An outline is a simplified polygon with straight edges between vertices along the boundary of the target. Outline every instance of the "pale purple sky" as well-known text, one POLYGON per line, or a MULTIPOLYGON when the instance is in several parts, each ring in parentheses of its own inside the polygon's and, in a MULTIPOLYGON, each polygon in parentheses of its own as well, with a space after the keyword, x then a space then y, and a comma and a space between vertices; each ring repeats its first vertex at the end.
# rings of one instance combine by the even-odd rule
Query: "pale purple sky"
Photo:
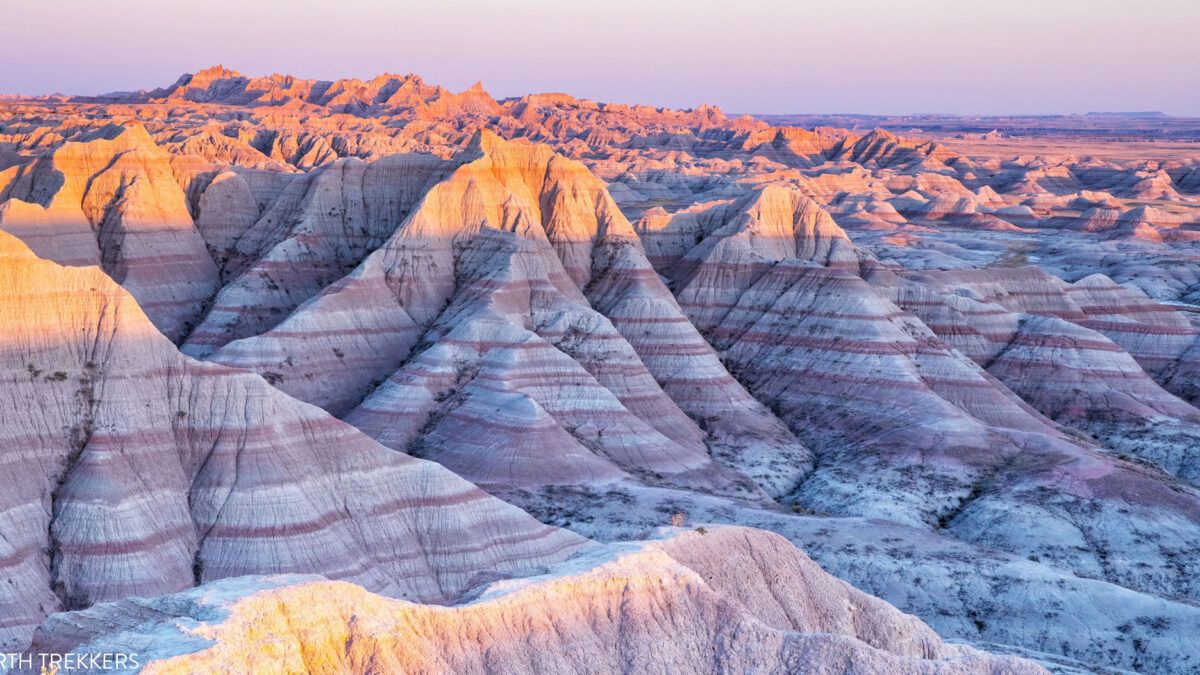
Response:
POLYGON ((479 79, 496 98, 538 91, 562 91, 599 100, 688 107, 707 102, 733 112, 784 113, 817 112, 986 114, 1155 110, 1200 116, 1200 1, 1196 0, 529 0, 424 0, 416 3, 391 0, 15 0, 5 3, 3 36, 0 40, 0 92, 89 94, 167 85, 183 73, 220 63, 249 75, 281 72, 311 78, 368 77, 383 71, 420 73, 426 80, 459 90, 479 79))

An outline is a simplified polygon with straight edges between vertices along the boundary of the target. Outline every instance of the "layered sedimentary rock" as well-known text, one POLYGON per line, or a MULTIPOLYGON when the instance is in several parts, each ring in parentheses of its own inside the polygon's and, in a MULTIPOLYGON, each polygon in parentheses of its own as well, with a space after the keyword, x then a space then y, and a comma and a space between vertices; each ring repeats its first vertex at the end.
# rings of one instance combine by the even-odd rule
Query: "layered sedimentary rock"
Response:
POLYGON ((689 317, 702 331, 714 327, 751 284, 778 261, 788 259, 839 268, 856 268, 869 257, 857 249, 833 219, 813 201, 795 191, 774 187, 769 187, 725 208, 721 208, 723 217, 709 218, 715 229, 698 232, 691 246, 685 246, 672 265, 666 257, 664 270, 689 317))
POLYGON ((277 669, 361 673, 385 671, 478 673, 663 671, 740 672, 748 670, 886 673, 1045 673, 1033 663, 945 643, 926 625, 828 575, 781 537, 751 530, 723 527, 700 532, 665 534, 663 539, 632 545, 611 545, 551 570, 547 575, 487 586, 470 602, 453 608, 437 608, 377 597, 352 584, 311 577, 259 577, 221 582, 176 596, 111 603, 50 620, 40 630, 32 648, 39 653, 143 653, 147 673, 277 669), (199 632, 182 629, 184 623, 205 622, 199 632))
POLYGON ((384 74, 367 81, 347 79, 332 82, 299 79, 278 74, 264 77, 246 77, 233 70, 217 65, 194 74, 184 75, 173 86, 144 93, 147 100, 180 101, 242 105, 290 106, 304 103, 327 108, 334 112, 355 113, 384 109, 419 109, 430 114, 453 114, 467 110, 492 113, 500 106, 477 85, 460 94, 455 95, 436 85, 427 85, 417 76, 384 74))
POLYGON ((1162 379, 1164 364, 1178 364, 1196 336, 1184 317, 1098 275, 1069 285, 1032 267, 912 275, 910 283, 879 280, 890 288, 898 303, 921 317, 935 332, 980 364, 1036 409, 1058 422, 1084 432, 1120 454, 1145 458, 1172 474, 1196 482, 1199 410, 1160 387, 1143 368, 1162 379), (1123 344, 1107 338, 1106 331, 1123 344))
POLYGON ((595 308, 605 314, 629 343, 669 397, 707 433, 706 442, 715 458, 753 479, 757 485, 775 498, 789 493, 812 467, 812 455, 769 409, 751 396, 729 372, 689 319, 649 262, 636 238, 626 232, 605 238, 595 259, 598 271, 586 290, 595 308))
MULTIPOLYGON (((184 360, 145 323, 147 366, 120 380, 88 375, 89 346, 49 360, 14 357, 19 376, 1 394, 23 429, 41 408, 57 411, 36 434, 61 437, 50 450, 14 440, 2 448, 43 467, 43 507, 29 507, 27 552, 46 546, 44 580, 31 572, 3 602, 45 597, 44 608, 12 613, 20 636, 70 588, 74 600, 183 589, 196 580, 244 572, 317 572, 408 598, 433 583, 448 599, 479 584, 483 567, 517 575, 584 543, 511 512, 485 518, 456 504, 369 515, 382 494, 413 489, 408 466, 435 473, 421 499, 454 492, 435 467, 404 458, 403 452, 439 462, 542 520, 600 540, 629 539, 670 521, 742 523, 781 532, 837 575, 918 615, 945 636, 1028 651, 1065 669, 1187 673, 1197 668, 1197 585, 1188 558, 1198 545, 1195 440, 1200 344, 1195 162, 1186 143, 1093 140, 1106 120, 1057 118, 976 139, 941 132, 967 120, 841 120, 848 130, 727 116, 709 105, 682 111, 541 94, 497 101, 477 86, 457 95, 408 75, 324 82, 283 76, 249 77, 217 67, 157 90, 92 99, 0 100, 0 226, 59 263, 95 264, 125 284, 162 332, 219 367, 184 360), (257 511, 277 524, 254 529, 256 568, 236 567, 229 547, 203 534, 207 507, 236 483, 224 521, 249 512, 241 490, 309 490, 257 511), (143 545, 105 524, 84 547, 73 525, 106 502, 57 497, 58 461, 88 439, 62 495, 117 494, 143 545), (444 561, 406 581, 388 553, 365 555, 342 531, 444 561), (436 551, 392 531, 427 517, 445 526, 436 551), (128 455, 130 467, 156 466, 146 489, 113 466, 128 455), (318 405, 376 439, 385 449, 289 396, 318 405), (121 432, 123 453, 102 454, 105 424, 121 432), (226 466, 231 443, 243 464, 187 487, 191 478, 226 466), (145 243, 129 266, 115 234, 145 243), (542 533, 562 548, 501 542, 542 533), (98 427, 81 401, 105 394, 98 427), (151 584, 142 560, 167 572, 151 584), (178 562, 204 548, 204 565, 178 562), (314 562, 308 551, 348 552, 314 562), (179 274, 132 273, 152 266, 179 274)), ((477 655, 437 643, 421 653, 471 668, 477 655)), ((672 614, 709 639, 738 640, 690 614, 672 614)), ((501 622, 488 629, 514 643, 541 638, 501 622)), ((1147 137, 1179 132, 1179 120, 1161 119, 1147 137)), ((93 316, 61 321, 93 336, 93 316)), ((404 604, 402 616, 444 615, 404 604)), ((738 642, 760 658, 767 642, 738 642)), ((514 646, 514 664, 533 653, 514 646)), ((876 658, 852 649, 855 664, 876 658)))
POLYGON ((1164 470, 1196 484, 1200 480, 1200 411, 1163 390, 1142 371, 1134 360, 1117 345, 1098 333, 1056 318, 1030 317, 1022 320, 1014 338, 988 366, 988 370, 1029 403, 1058 422, 1089 433, 1114 450, 1148 459, 1164 470))
POLYGON ((184 194, 172 175, 168 154, 157 147, 142 126, 112 127, 103 128, 87 142, 68 143, 44 158, 10 171, 0 198, 8 200, 0 221, 0 228, 22 239, 41 256, 70 265, 101 264, 106 272, 128 289, 159 328, 172 339, 186 334, 217 287, 217 271, 187 210, 184 194))
POLYGON ((173 592, 210 580, 255 573, 314 572, 351 581, 388 595, 432 602, 448 601, 483 576, 516 572, 564 557, 584 544, 580 537, 542 525, 440 467, 387 450, 318 409, 286 397, 257 376, 185 358, 152 326, 131 295, 96 268, 69 268, 39 259, 12 235, 0 234, 0 323, 6 327, 0 353, 3 375, 3 452, 4 576, 9 580, 3 596, 0 629, 6 649, 23 646, 35 624, 50 612, 131 596, 173 592))
POLYGON ((289 185, 251 225, 244 214, 255 204, 248 186, 243 190, 236 177, 215 183, 204 191, 199 206, 201 220, 215 225, 203 228, 209 245, 223 251, 220 258, 227 281, 201 322, 185 343, 184 352, 201 358, 209 355, 230 341, 259 334, 273 327, 295 308, 352 269, 393 232, 432 183, 446 170, 444 161, 429 155, 397 155, 368 164, 357 160, 342 160, 295 184, 289 185), (223 200, 206 199, 215 188, 224 194, 223 200))
MULTIPOLYGON (((1074 570, 1098 569, 1105 577, 1148 590, 1160 587, 1163 577, 1143 575, 1130 560, 1115 566, 1108 553, 1116 548, 1164 571, 1173 570, 1184 548, 1165 551, 1156 543, 1113 542, 1108 528, 1116 509, 1095 494, 1122 495, 1124 528, 1147 532, 1160 517, 1178 524, 1176 535, 1193 542, 1200 533, 1196 497, 1140 470, 1106 458, 1062 432, 1034 409, 1060 397, 1047 390, 1045 398, 1031 396, 1032 407, 982 368, 945 344, 933 330, 892 302, 852 271, 780 255, 774 259, 762 255, 728 273, 721 258, 704 255, 677 289, 690 315, 722 354, 724 362, 758 399, 767 401, 817 455, 816 468, 792 498, 808 508, 942 527, 963 538, 1058 562, 1074 570), (1005 524, 1004 512, 1073 532, 1077 548, 1028 539, 1005 524), (1052 489, 1058 503, 1050 508, 1038 494, 1052 489), (1067 489, 1063 481, 1087 481, 1087 489, 1067 489), (695 279, 723 279, 696 285, 695 279)), ((1173 574, 1172 592, 1194 592, 1187 575, 1173 574)), ((704 252, 717 249, 704 240, 692 250, 704 252)), ((671 269, 678 270, 688 262, 689 252, 671 269)), ((1031 301, 1049 302, 1054 299, 1032 294, 1031 301)), ((1191 461, 1173 459, 1171 469, 1191 461)), ((1162 391, 1158 401, 1174 398, 1162 391)), ((1147 377, 1142 385, 1157 388, 1147 377)), ((723 237, 719 229, 708 238, 723 237)))
MULTIPOLYGON (((580 165, 532 145, 505 142, 485 132, 460 158, 458 168, 427 192, 386 243, 343 279, 265 334, 230 344, 213 357, 218 361, 267 373, 286 391, 338 413, 392 447, 403 450, 419 440, 427 453, 440 443, 421 441, 423 435, 439 438, 438 423, 460 430, 464 415, 486 416, 476 385, 491 379, 508 392, 531 397, 518 420, 556 419, 551 432, 576 455, 591 454, 577 445, 596 447, 623 469, 644 475, 695 474, 711 464, 706 437, 724 460, 747 471, 770 491, 786 490, 807 467, 808 452, 728 375, 649 265, 633 230, 597 180, 580 165), (509 384, 546 371, 556 376, 534 388, 509 384), (326 330, 349 323, 371 330, 326 330), (545 353, 530 363, 517 354, 545 353), (400 368, 384 383, 379 375, 400 368), (344 371, 336 380, 323 374, 344 371)), ((467 472, 474 481, 506 483, 482 474, 467 472)), ((513 421, 507 429, 518 434, 526 421, 513 421)), ((717 482, 738 483, 716 471, 717 482)))

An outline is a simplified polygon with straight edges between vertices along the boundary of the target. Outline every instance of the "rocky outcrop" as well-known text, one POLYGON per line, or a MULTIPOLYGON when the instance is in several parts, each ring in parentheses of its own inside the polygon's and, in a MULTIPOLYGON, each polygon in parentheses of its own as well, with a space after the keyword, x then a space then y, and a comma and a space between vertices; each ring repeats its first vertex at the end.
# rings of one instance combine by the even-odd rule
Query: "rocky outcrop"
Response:
POLYGON ((0 195, 0 200, 9 200, 0 214, 0 228, 22 239, 39 255, 69 265, 98 265, 129 290, 163 333, 176 340, 186 334, 217 287, 217 271, 187 210, 184 193, 173 177, 167 153, 156 146, 142 126, 107 127, 86 142, 68 143, 47 156, 20 168, 0 195))
POLYGON ((477 85, 459 94, 453 94, 438 86, 425 84, 419 76, 384 74, 367 81, 352 78, 333 81, 306 80, 278 74, 262 77, 248 77, 222 66, 215 66, 193 74, 183 75, 173 86, 144 93, 135 97, 146 101, 187 102, 244 106, 292 106, 307 104, 326 108, 335 113, 359 113, 401 109, 417 109, 422 116, 452 116, 466 112, 495 113, 500 106, 477 85))
POLYGON ((726 207, 718 205, 719 213, 709 217, 706 222, 714 229, 699 231, 690 245, 683 240, 669 256, 660 255, 664 271, 689 318, 704 332, 713 328, 746 290, 777 262, 788 259, 845 269, 856 269, 871 256, 857 249, 840 226, 812 200, 793 190, 770 186, 726 207))
MULTIPOLYGON (((580 165, 536 146, 505 142, 487 133, 480 135, 448 178, 429 189, 387 242, 344 279, 262 335, 228 344, 213 359, 268 374, 286 391, 341 415, 393 448, 405 449, 420 441, 423 453, 438 447, 438 423, 461 430, 464 415, 485 416, 485 399, 470 383, 493 380, 500 385, 532 375, 553 362, 562 381, 548 388, 517 387, 511 392, 534 397, 527 419, 556 418, 554 435, 574 449, 563 457, 590 455, 581 442, 640 476, 697 473, 711 463, 706 439, 723 462, 747 471, 768 491, 786 491, 808 467, 807 450, 727 373, 652 270, 632 229, 597 179, 580 165), (548 356, 527 363, 515 357, 536 347, 548 356), (329 332, 325 327, 345 325, 372 326, 371 330, 329 332), (331 371, 345 373, 334 380, 323 375, 331 371), (396 371, 385 383, 378 376, 396 371), (483 369, 504 364, 498 373, 483 369)), ((450 464, 475 480, 491 485, 497 479, 450 464)), ((739 483, 716 470, 716 483, 739 483)), ((489 446, 514 448, 495 437, 489 446)), ((548 480, 559 483, 570 471, 548 480)), ((476 455, 459 446, 464 458, 476 455)))
POLYGON ((911 279, 934 289, 924 291, 914 286, 892 286, 899 304, 919 315, 935 332, 983 366, 1028 403, 1057 422, 1083 432, 1123 457, 1140 457, 1194 484, 1197 480, 1196 441, 1200 432, 1200 410, 1164 390, 1148 373, 1168 382, 1163 369, 1187 362, 1183 356, 1196 337, 1185 317, 1097 274, 1070 285, 1035 268, 914 274, 911 279))
POLYGON ((127 597, 175 592, 206 581, 248 574, 303 572, 350 580, 376 592, 428 602, 448 601, 486 575, 515 573, 564 557, 586 544, 580 537, 542 525, 439 466, 387 450, 320 410, 287 397, 257 376, 185 358, 151 325, 131 295, 96 268, 72 268, 41 260, 11 235, 0 234, 0 323, 6 327, 0 354, 4 408, 0 415, 0 459, 4 466, 0 502, 5 534, 0 563, 9 585, 0 597, 0 636, 6 649, 20 648, 46 613, 127 597))
POLYGON ((1030 317, 1022 320, 1015 336, 987 366, 988 370, 1033 407, 1060 423, 1086 432, 1120 454, 1146 458, 1162 469, 1195 484, 1200 483, 1200 410, 1173 396, 1154 383, 1120 347, 1094 331, 1052 317, 1030 317))
MULTIPOLYGON (((1053 559, 1071 569, 1105 569, 1109 579, 1149 590, 1159 584, 1127 564, 1111 565, 1112 546, 1156 558, 1160 570, 1172 569, 1182 549, 1163 554, 1156 544, 1131 547, 1106 540, 1112 506, 1095 494, 1121 494, 1127 510, 1122 528, 1144 531, 1161 516, 1180 524, 1179 536, 1192 541, 1199 535, 1196 498, 1165 479, 1104 457, 1063 432, 989 373, 944 343, 933 330, 886 298, 850 270, 816 266, 806 260, 763 261, 730 283, 709 285, 729 298, 684 305, 735 375, 758 398, 766 402, 816 454, 816 469, 791 498, 808 509, 936 526, 962 538, 1045 559, 1053 559), (1036 552, 1026 547, 1034 542, 1007 530, 1001 513, 1024 513, 1040 523, 1058 522, 1085 543, 1075 550, 1039 541, 1036 552), (1050 508, 1037 495, 1051 489, 1061 502, 1050 508), (1088 489, 1067 490, 1063 481, 1086 481, 1088 489), (1021 460, 1032 452, 1037 461, 1021 460), (1169 505, 1159 500, 1170 493, 1169 505)), ((949 309, 944 315, 921 314, 935 326, 977 325, 978 347, 988 350, 991 334, 1015 329, 1018 323, 975 302, 944 302, 931 293, 896 299, 916 310, 931 300, 949 309)), ((1062 298, 1018 289, 1031 308, 1049 312, 1065 302, 1062 298)), ((1190 589, 1190 580, 1180 574, 1173 589, 1190 589)), ((880 285, 888 272, 876 269, 870 278, 880 285)))
POLYGON ((117 602, 49 620, 40 630, 33 648, 42 653, 138 652, 145 655, 147 672, 286 669, 295 671, 520 673, 533 671, 596 672, 677 670, 716 673, 747 670, 885 673, 1045 673, 1037 664, 1010 657, 1000 657, 944 642, 924 624, 822 572, 814 563, 777 535, 720 526, 699 532, 664 533, 662 539, 638 544, 612 545, 551 569, 546 575, 484 587, 471 602, 452 608, 436 608, 382 598, 352 584, 311 577, 261 577, 219 582, 177 596, 117 602), (200 632, 183 630, 182 625, 202 621, 200 632))
POLYGON ((249 222, 258 212, 249 186, 243 187, 235 175, 228 184, 216 180, 202 195, 198 211, 208 243, 221 251, 223 274, 229 279, 183 347, 186 354, 205 358, 232 340, 259 334, 275 326, 294 309, 354 268, 365 256, 384 242, 407 216, 431 184, 447 172, 446 162, 428 155, 397 155, 371 163, 352 159, 340 160, 312 176, 288 185, 261 216, 249 222), (208 196, 216 189, 222 197, 208 196))

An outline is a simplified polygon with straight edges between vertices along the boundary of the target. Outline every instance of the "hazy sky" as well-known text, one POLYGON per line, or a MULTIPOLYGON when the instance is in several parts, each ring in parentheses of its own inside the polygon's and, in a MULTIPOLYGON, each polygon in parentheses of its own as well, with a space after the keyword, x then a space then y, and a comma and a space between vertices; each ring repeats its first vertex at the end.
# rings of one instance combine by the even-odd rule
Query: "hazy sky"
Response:
POLYGON ((249 75, 277 72, 326 79, 410 71, 457 91, 478 80, 497 98, 537 91, 563 91, 600 100, 688 107, 709 101, 732 112, 993 113, 1159 110, 1175 114, 1200 114, 1200 0, 604 0, 422 0, 197 0, 6 0, 0 46, 0 92, 88 94, 167 85, 183 73, 220 63, 249 75))

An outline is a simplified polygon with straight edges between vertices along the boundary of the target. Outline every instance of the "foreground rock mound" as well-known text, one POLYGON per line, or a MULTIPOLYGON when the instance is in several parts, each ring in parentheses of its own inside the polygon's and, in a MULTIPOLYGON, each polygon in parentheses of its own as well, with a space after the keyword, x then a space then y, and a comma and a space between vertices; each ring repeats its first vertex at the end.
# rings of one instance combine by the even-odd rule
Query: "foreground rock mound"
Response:
POLYGON ((814 563, 779 536, 743 528, 719 527, 703 532, 666 532, 665 539, 643 543, 610 545, 557 566, 544 576, 492 584, 469 603, 450 608, 429 607, 375 596, 353 584, 312 577, 255 577, 218 582, 176 596, 121 601, 51 618, 39 629, 33 651, 86 653, 132 651, 150 655, 146 673, 233 671, 466 673, 749 672, 1032 674, 1046 672, 1033 663, 945 643, 922 622, 822 572, 814 563))

